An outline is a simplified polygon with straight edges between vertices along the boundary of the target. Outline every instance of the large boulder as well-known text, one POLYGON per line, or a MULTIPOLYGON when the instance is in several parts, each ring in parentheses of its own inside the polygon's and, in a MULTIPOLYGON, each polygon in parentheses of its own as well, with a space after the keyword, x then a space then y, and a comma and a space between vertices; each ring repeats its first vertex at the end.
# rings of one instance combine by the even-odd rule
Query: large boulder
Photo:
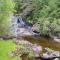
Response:
POLYGON ((17 35, 22 36, 30 36, 34 35, 33 32, 28 30, 29 29, 23 28, 18 28, 17 35))

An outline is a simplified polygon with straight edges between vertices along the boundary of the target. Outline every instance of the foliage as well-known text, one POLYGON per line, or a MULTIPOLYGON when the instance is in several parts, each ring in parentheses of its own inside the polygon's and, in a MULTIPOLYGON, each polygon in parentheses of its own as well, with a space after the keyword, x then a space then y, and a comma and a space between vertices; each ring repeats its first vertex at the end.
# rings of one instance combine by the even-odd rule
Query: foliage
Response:
POLYGON ((13 1, 15 2, 15 8, 14 6, 15 12, 16 13, 20 13, 22 4, 21 5, 21 0, 17 0, 13 1))
MULTIPOLYGON (((40 33, 43 35, 47 35, 47 32, 48 32, 48 34, 52 34, 52 35, 59 35, 60 36, 60 22, 59 21, 60 21, 60 0, 18 0, 18 4, 15 5, 18 6, 18 8, 16 8, 17 12, 21 13, 20 12, 22 12, 23 13, 24 10, 25 10, 25 12, 28 11, 27 5, 26 4, 28 4, 29 5, 30 4, 30 6, 33 6, 34 10, 32 12, 31 11, 27 18, 26 18, 28 22, 29 22, 33 24, 34 23, 34 25, 36 25, 37 26, 37 29, 36 30, 39 30, 40 33), (19 1, 21 2, 19 3, 19 1), (18 11, 18 10, 20 10, 18 11), (19 12, 19 11, 21 11, 19 12), (26 8, 27 8, 27 9, 26 8), (53 25, 54 25, 54 26, 53 25), (53 28, 53 29, 52 29, 53 28)), ((25 13, 24 13, 25 14, 25 13)))
MULTIPOLYGON (((60 1, 59 0, 50 0, 48 1, 48 0, 39 0, 37 1, 37 0, 33 0, 31 1, 29 0, 31 2, 32 6, 34 6, 34 9, 30 15, 30 16, 28 16, 28 18, 27 18, 28 20, 27 21, 29 21, 30 23, 36 23, 34 24, 35 26, 34 26, 36 28, 36 30, 38 30, 42 35, 56 35, 60 37, 60 22, 59 22, 60 21, 60 4, 59 3, 60 1), (59 22, 59 23, 58 23, 59 22), (36 28, 37 27, 37 28, 36 28)), ((26 1, 26 0, 25 0, 26 1)))
POLYGON ((30 48, 32 47, 28 47, 25 45, 21 45, 17 48, 15 49, 17 50, 13 51, 12 55, 13 53, 13 56, 22 56, 23 54, 27 54, 27 56, 31 58, 31 57, 35 57, 36 53, 30 48))
POLYGON ((11 19, 10 19, 13 12, 14 4, 12 0, 0 0, 0 35, 5 34, 6 34, 10 31, 9 30, 11 19))
POLYGON ((34 57, 36 54, 32 49, 31 47, 27 47, 26 45, 20 45, 20 48, 18 48, 18 51, 14 51, 18 53, 16 54, 19 55, 19 56, 25 54, 26 54, 30 57, 34 57))
MULTIPOLYGON (((59 23, 60 19, 56 19, 52 20, 52 23, 51 20, 47 19, 49 18, 45 18, 41 20, 39 20, 39 30, 41 34, 45 35, 54 36, 54 35, 60 37, 59 35, 60 33, 60 27, 59 29, 60 25, 60 21, 59 23), (42 24, 42 22, 43 22, 43 23, 42 24)), ((38 23, 37 22, 37 24, 38 24, 38 23)))
POLYGON ((16 10, 15 14, 19 14, 24 20, 26 17, 26 20, 28 16, 32 13, 33 7, 33 6, 31 2, 33 0, 15 0, 16 5, 15 6, 15 10, 16 10))
POLYGON ((35 11, 34 9, 32 16, 33 14, 32 21, 33 23, 35 20, 38 28, 36 29, 39 30, 40 33, 44 35, 50 35, 48 34, 55 35, 56 35, 60 37, 60 21, 59 23, 60 19, 60 3, 59 5, 60 1, 58 0, 37 0, 39 1, 35 0, 33 1, 36 6, 35 7, 35 11))

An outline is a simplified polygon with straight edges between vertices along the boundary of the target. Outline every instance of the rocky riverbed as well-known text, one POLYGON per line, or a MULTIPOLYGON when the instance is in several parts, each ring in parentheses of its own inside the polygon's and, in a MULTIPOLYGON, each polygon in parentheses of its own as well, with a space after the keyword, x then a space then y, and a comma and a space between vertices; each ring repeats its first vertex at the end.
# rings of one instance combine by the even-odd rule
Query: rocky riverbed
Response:
MULTIPOLYGON (((14 54, 14 56, 17 55, 18 56, 19 55, 20 56, 26 54, 29 56, 30 56, 31 59, 31 57, 35 59, 36 57, 37 59, 35 60, 39 59, 43 60, 41 59, 52 60, 60 60, 60 51, 57 51, 52 49, 48 47, 45 47, 45 48, 40 45, 36 44, 32 44, 31 42, 24 40, 17 40, 14 42, 21 46, 22 46, 24 47, 16 48, 16 50, 11 54, 14 54), (31 54, 33 55, 30 55, 31 54)), ((22 58, 24 58, 23 56, 22 58)), ((26 56, 25 55, 25 57, 26 57, 26 56)), ((29 59, 28 58, 28 60, 29 60, 29 59)))

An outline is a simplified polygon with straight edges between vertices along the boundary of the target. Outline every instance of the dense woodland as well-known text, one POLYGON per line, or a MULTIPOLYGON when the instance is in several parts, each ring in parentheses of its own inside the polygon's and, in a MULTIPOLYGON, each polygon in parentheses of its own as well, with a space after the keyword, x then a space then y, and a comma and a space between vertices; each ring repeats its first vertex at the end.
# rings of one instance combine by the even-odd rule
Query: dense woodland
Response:
POLYGON ((33 27, 33 29, 35 29, 41 33, 41 35, 47 35, 52 36, 50 35, 55 35, 60 37, 60 1, 58 0, 49 0, 51 1, 45 0, 37 0, 39 1, 35 0, 18 0, 16 1, 16 5, 15 10, 18 12, 15 12, 20 14, 18 15, 20 15, 24 18, 29 22, 33 24, 34 24, 33 27), (20 5, 19 3, 20 1, 20 5), (20 9, 20 10, 19 11, 19 9, 20 9))
POLYGON ((9 3, 8 0, 4 1, 6 0, 1 0, 0 3, 0 12, 1 10, 0 15, 0 32, 1 34, 0 35, 3 34, 7 33, 8 27, 10 24, 11 26, 10 20, 11 22, 11 17, 14 13, 15 16, 16 14, 21 16, 23 18, 30 23, 34 24, 33 25, 33 28, 31 29, 34 29, 41 33, 41 35, 49 35, 49 36, 53 35, 54 37, 54 35, 60 37, 60 0, 48 0, 50 1, 46 0, 15 0, 13 1, 9 0, 9 3))

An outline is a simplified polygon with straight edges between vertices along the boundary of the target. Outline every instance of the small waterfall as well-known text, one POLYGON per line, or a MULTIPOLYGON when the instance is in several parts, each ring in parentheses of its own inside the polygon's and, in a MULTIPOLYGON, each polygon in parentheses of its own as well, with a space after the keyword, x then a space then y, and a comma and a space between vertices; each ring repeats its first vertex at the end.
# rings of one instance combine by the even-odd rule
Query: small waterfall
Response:
POLYGON ((11 24, 12 22, 11 26, 11 30, 13 35, 16 36, 17 36, 17 31, 18 27, 17 20, 17 16, 13 16, 12 19, 11 24))
POLYGON ((30 27, 29 23, 28 23, 20 17, 16 16, 13 16, 12 19, 11 23, 12 21, 12 25, 11 30, 14 36, 21 35, 22 35, 22 33, 26 34, 27 35, 38 35, 38 33, 33 32, 32 29, 32 24, 30 27))

